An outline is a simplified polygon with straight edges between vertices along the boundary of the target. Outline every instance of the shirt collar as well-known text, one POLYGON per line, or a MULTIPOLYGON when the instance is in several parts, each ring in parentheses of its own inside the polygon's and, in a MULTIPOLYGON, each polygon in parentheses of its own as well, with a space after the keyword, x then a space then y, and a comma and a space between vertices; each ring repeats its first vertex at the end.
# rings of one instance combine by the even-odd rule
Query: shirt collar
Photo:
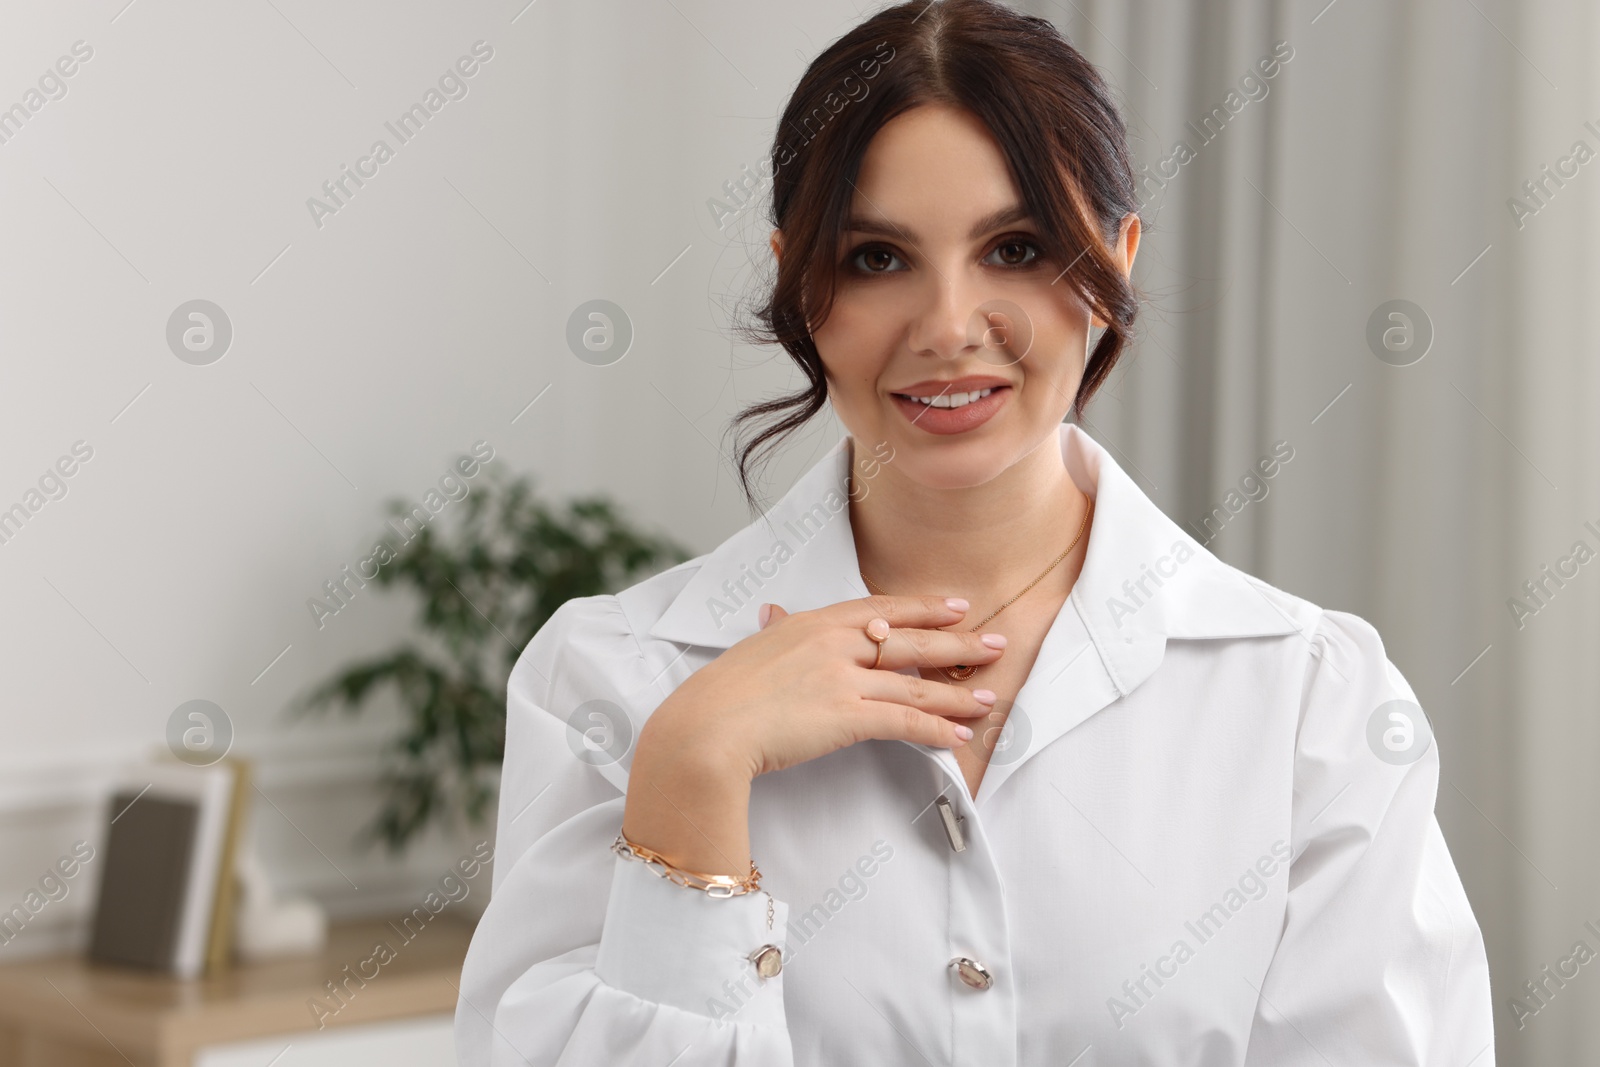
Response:
MULTIPOLYGON (((1309 633, 1313 622, 1278 597, 1269 598, 1266 586, 1221 561, 1169 519, 1091 436, 1075 424, 1063 423, 1058 433, 1065 466, 1077 485, 1096 502, 1084 564, 1068 600, 1076 608, 1118 693, 1124 696, 1157 669, 1168 638, 1197 639, 1309 633)), ((696 572, 649 632, 652 637, 724 649, 758 630, 757 612, 760 602, 776 602, 792 613, 868 595, 860 574, 847 503, 849 449, 843 437, 771 509, 703 557, 696 572)))
MULTIPOLYGON (((1169 640, 1300 634, 1309 641, 1318 609, 1224 564, 1169 519, 1124 473, 1107 451, 1076 425, 1063 423, 1060 432, 1063 460, 1076 485, 1096 501, 1084 565, 1070 595, 1047 631, 1030 674, 1010 706, 973 804, 981 809, 1033 755, 1128 694, 1157 671, 1169 640)), ((859 570, 847 504, 848 442, 843 438, 764 515, 700 559, 698 568, 648 634, 654 638, 724 649, 756 631, 758 604, 773 601, 792 613, 867 595, 859 570)), ((965 791, 964 772, 949 749, 902 740, 938 765, 951 788, 965 791)))

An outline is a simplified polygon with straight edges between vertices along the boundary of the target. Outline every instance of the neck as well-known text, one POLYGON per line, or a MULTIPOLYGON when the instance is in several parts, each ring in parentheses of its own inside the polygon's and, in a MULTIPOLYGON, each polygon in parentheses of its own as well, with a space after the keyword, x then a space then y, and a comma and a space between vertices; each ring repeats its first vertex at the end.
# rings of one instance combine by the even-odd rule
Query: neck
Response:
MULTIPOLYGON (((853 479, 850 519, 860 568, 877 589, 898 595, 946 595, 966 597, 983 614, 1016 594, 1063 552, 1078 532, 1090 503, 1065 469, 1058 438, 1054 435, 987 483, 956 489, 933 489, 903 477, 893 463, 879 464, 850 441, 853 479)), ((1087 526, 1072 550, 1039 585, 1068 589, 1090 540, 1087 526)))

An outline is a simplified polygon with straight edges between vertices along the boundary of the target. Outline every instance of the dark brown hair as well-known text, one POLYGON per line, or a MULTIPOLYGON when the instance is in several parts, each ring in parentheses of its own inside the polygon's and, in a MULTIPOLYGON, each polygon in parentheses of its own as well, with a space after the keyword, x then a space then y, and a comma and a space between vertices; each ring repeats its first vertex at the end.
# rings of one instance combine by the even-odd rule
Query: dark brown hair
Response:
POLYGON ((739 330, 753 344, 780 344, 809 381, 801 391, 753 404, 733 417, 736 432, 750 419, 780 415, 738 448, 738 476, 747 501, 756 508, 749 472, 758 449, 765 455, 822 409, 828 398, 823 365, 807 325, 807 294, 816 299, 809 320, 822 323, 831 307, 836 266, 862 157, 876 132, 892 118, 917 106, 934 103, 963 107, 983 121, 1001 148, 1026 206, 1039 225, 1044 251, 1070 266, 1066 282, 1107 326, 1091 353, 1072 407, 1075 418, 1107 377, 1130 336, 1139 298, 1113 258, 1121 220, 1138 206, 1124 123, 1099 72, 1049 22, 989 0, 914 0, 882 10, 835 42, 811 63, 794 91, 776 129, 770 161, 773 184, 769 221, 783 234, 783 252, 767 301, 754 312, 759 324, 739 330))

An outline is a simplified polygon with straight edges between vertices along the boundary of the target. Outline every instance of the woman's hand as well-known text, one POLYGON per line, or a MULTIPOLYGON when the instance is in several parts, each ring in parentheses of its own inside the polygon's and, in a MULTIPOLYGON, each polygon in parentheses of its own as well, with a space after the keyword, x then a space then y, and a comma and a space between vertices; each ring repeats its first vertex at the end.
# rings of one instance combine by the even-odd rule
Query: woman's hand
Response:
POLYGON ((971 730, 949 720, 989 714, 995 699, 993 693, 894 672, 899 668, 991 663, 1003 652, 982 642, 979 634, 941 629, 964 619, 965 608, 951 608, 944 597, 884 596, 865 597, 791 615, 775 604, 761 630, 740 641, 680 685, 647 720, 645 730, 681 752, 695 750, 745 780, 814 759, 866 739, 901 739, 934 746, 957 747, 971 738, 971 730), (891 626, 877 670, 872 667, 877 650, 865 627, 870 620, 882 618, 891 626))

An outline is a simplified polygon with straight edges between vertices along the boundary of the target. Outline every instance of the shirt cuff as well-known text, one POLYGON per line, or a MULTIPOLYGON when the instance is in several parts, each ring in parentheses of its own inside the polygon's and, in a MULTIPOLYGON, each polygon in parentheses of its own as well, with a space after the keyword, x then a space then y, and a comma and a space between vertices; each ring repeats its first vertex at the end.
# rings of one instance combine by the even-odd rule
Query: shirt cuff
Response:
POLYGON ((772 930, 767 927, 768 892, 758 891, 720 899, 667 880, 638 860, 617 856, 594 969, 601 982, 642 999, 731 1022, 744 1022, 781 1029, 786 1027, 782 996, 782 975, 760 979, 750 955, 766 944, 777 945, 787 958, 786 932, 788 904, 774 897, 772 930))

